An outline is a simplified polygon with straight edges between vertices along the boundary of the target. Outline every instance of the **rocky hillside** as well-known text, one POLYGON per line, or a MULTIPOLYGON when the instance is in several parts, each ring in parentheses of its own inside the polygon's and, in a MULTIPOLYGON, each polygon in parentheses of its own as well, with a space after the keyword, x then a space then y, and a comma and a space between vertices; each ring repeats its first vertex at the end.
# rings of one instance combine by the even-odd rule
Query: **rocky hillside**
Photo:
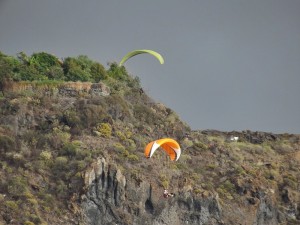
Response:
POLYGON ((1 82, 0 116, 0 224, 91 224, 95 225, 120 224, 136 225, 149 224, 181 225, 186 224, 208 224, 212 225, 229 224, 257 225, 272 224, 300 224, 299 166, 300 162, 300 136, 291 134, 275 134, 251 131, 235 132, 221 132, 213 130, 192 131, 177 115, 172 109, 154 101, 144 93, 137 79, 130 76, 126 79, 106 79, 98 83, 78 82, 31 82, 6 80, 1 82), (143 152, 146 143, 162 137, 171 137, 180 142, 183 152, 178 162, 170 162, 163 151, 157 151, 151 159, 145 159, 143 152), (165 187, 176 196, 166 199, 162 196, 165 187))

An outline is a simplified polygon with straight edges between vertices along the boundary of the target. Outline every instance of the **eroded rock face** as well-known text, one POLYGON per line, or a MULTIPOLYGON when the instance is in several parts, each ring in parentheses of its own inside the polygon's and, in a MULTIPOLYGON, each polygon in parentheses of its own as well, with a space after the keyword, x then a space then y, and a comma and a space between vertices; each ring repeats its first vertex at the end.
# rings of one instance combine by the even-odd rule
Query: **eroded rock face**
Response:
POLYGON ((95 225, 119 224, 146 225, 182 225, 186 224, 193 225, 214 225, 229 224, 264 225, 274 225, 284 223, 286 220, 284 214, 278 210, 272 199, 265 193, 261 191, 257 192, 257 197, 254 203, 249 202, 249 207, 239 209, 232 205, 230 210, 224 205, 220 207, 218 196, 204 195, 200 196, 196 196, 188 188, 183 188, 184 191, 176 193, 176 197, 167 199, 163 198, 160 187, 146 180, 137 180, 125 177, 122 173, 120 169, 106 161, 104 158, 99 158, 87 171, 85 175, 85 183, 87 190, 82 197, 81 207, 84 213, 86 224, 95 225))
POLYGON ((91 169, 86 172, 85 177, 85 183, 87 186, 87 191, 83 196, 82 206, 86 219, 86 223, 91 225, 118 224, 132 224, 139 225, 143 224, 156 225, 161 225, 204 224, 220 224, 221 216, 221 208, 216 197, 210 197, 204 198, 192 196, 191 192, 180 193, 174 198, 164 199, 161 194, 161 189, 154 184, 151 184, 147 181, 138 181, 131 179, 126 179, 119 169, 108 163, 102 158, 92 165, 91 169))
POLYGON ((256 215, 256 219, 255 223, 252 224, 257 225, 274 225, 278 224, 278 213, 276 207, 275 208, 272 201, 267 195, 266 197, 264 193, 260 193, 259 196, 260 202, 256 215))
POLYGON ((77 97, 82 95, 87 94, 94 96, 105 96, 110 95, 110 90, 108 86, 101 82, 97 83, 85 82, 66 82, 59 84, 55 86, 41 85, 36 85, 35 83, 23 82, 14 82, 8 81, 3 83, 2 90, 6 93, 15 92, 13 93, 24 92, 33 92, 38 93, 45 96, 56 96, 73 97, 77 97))

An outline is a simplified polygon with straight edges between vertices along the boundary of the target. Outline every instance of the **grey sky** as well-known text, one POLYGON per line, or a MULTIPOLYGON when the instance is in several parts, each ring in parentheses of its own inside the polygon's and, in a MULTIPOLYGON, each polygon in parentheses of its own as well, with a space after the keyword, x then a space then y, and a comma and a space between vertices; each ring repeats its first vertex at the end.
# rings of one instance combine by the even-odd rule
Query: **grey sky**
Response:
POLYGON ((300 133, 300 0, 294 0, 168 0, 125 0, 12 0, 0 0, 0 49, 4 54, 15 55, 22 50, 29 55, 35 52, 45 51, 54 54, 60 58, 71 56, 86 55, 106 66, 107 62, 118 61, 128 52, 137 49, 150 49, 160 52, 166 61, 162 66, 150 55, 140 55, 124 63, 130 74, 140 77, 142 85, 147 93, 155 100, 162 103, 176 111, 182 120, 188 123, 192 129, 215 129, 223 131, 242 130, 263 131, 277 133, 300 133))

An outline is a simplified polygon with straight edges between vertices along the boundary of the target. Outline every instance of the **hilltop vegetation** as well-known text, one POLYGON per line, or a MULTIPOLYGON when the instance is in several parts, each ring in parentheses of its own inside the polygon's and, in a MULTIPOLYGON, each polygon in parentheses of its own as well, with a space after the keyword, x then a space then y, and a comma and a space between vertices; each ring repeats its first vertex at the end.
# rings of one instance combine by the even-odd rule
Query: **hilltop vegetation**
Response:
POLYGON ((104 67, 100 63, 93 61, 86 56, 81 55, 77 57, 66 57, 63 61, 59 59, 55 56, 44 52, 39 53, 35 53, 29 56, 22 52, 17 55, 17 58, 10 56, 5 55, 0 52, 0 59, 1 67, 0 80, 7 79, 11 79, 15 81, 32 81, 36 80, 41 81, 49 80, 72 81, 82 81, 99 82, 99 81, 107 78, 110 71, 106 71, 104 67))
MULTIPOLYGON (((252 212, 256 210, 265 196, 272 200, 269 206, 277 209, 277 221, 282 224, 297 224, 300 219, 300 213, 297 207, 300 203, 299 186, 300 140, 298 135, 286 134, 278 135, 252 131, 239 132, 193 131, 178 116, 174 111, 154 101, 144 93, 137 77, 133 78, 124 67, 120 67, 115 63, 109 64, 109 69, 85 56, 71 57, 61 60, 50 54, 42 52, 27 56, 23 53, 18 54, 17 58, 0 53, 0 78, 2 95, 0 101, 0 224, 85 224, 80 207, 81 196, 87 189, 84 179, 85 170, 99 157, 104 157, 122 172, 126 177, 138 183, 145 179, 154 183, 163 188, 170 188, 179 194, 187 190, 200 199, 211 195, 218 196, 223 207, 223 219, 228 224, 236 224, 244 219, 235 214, 235 207, 239 207, 240 212, 252 216, 252 212), (36 82, 49 88, 56 88, 58 84, 70 81, 91 82, 101 82, 111 90, 109 96, 93 96, 86 93, 75 96, 41 94, 31 90, 8 92, 3 91, 8 82, 36 82), (143 153, 144 146, 151 140, 166 136, 176 139, 182 145, 183 153, 178 163, 170 163, 162 152, 157 152, 150 161, 145 159, 143 153), (239 136, 239 141, 229 141, 229 135, 239 136)), ((127 214, 125 224, 131 224, 131 215, 127 214)))

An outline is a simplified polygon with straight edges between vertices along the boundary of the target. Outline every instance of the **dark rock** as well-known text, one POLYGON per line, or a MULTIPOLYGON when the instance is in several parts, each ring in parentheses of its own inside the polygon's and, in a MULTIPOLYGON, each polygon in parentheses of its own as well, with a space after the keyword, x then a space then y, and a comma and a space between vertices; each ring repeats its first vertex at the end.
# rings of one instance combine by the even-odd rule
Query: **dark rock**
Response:
POLYGON ((117 224, 131 224, 135 225, 146 224, 168 224, 172 225, 191 224, 208 224, 217 225, 221 217, 221 208, 216 197, 210 197, 204 198, 193 196, 190 192, 180 193, 173 198, 167 199, 162 198, 161 193, 156 193, 157 188, 146 181, 142 181, 138 184, 134 181, 125 177, 118 169, 111 166, 102 158, 92 165, 91 169, 85 174, 85 183, 88 189, 87 193, 83 197, 82 206, 85 216, 87 224, 100 225, 105 224, 109 224, 113 222, 117 224))

